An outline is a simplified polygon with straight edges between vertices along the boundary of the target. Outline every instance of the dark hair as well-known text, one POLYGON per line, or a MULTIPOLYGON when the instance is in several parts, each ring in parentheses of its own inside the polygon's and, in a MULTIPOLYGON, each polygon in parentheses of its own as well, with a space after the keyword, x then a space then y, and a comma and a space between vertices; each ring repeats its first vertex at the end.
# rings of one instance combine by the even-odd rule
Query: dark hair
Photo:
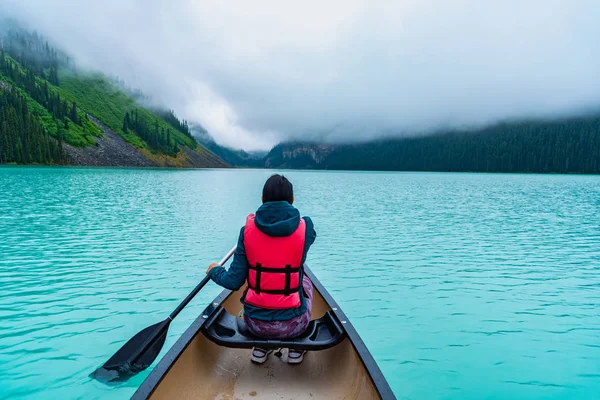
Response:
POLYGON ((293 204, 293 186, 289 180, 282 175, 275 174, 270 177, 266 182, 263 188, 263 195, 262 193, 264 203, 274 201, 286 201, 293 204))

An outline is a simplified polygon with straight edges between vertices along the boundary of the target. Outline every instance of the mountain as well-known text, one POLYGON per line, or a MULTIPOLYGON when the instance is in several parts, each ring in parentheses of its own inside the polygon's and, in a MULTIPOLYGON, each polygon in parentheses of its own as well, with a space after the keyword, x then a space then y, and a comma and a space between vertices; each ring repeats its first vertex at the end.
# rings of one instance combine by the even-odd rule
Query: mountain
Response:
POLYGON ((154 109, 141 106, 138 102, 149 100, 138 90, 130 89, 121 81, 101 74, 80 71, 68 55, 52 47, 41 35, 23 30, 13 23, 0 23, 0 163, 184 167, 246 167, 357 170, 460 171, 489 172, 586 173, 600 173, 600 114, 549 121, 529 121, 507 122, 476 130, 439 132, 433 135, 383 139, 366 143, 334 144, 296 142, 278 144, 267 154, 245 152, 218 145, 203 127, 179 119, 172 110, 154 109))
POLYGON ((180 121, 171 110, 152 110, 139 105, 134 98, 102 73, 85 73, 78 70, 69 56, 55 49, 38 33, 25 31, 13 22, 7 21, 0 23, 0 163, 96 165, 115 166, 206 167, 229 167, 228 163, 206 148, 198 144, 191 134, 186 121, 180 121))
POLYGON ((273 168, 352 170, 412 171, 499 172, 554 173, 600 173, 600 115, 584 117, 576 117, 552 121, 525 121, 499 124, 475 131, 454 131, 425 136, 388 139, 358 144, 327 145, 310 143, 285 143, 275 146, 264 160, 264 167, 273 168))
POLYGON ((254 152, 250 153, 242 150, 237 150, 222 146, 217 144, 207 131, 200 125, 196 124, 190 128, 193 137, 202 145, 225 161, 233 166, 242 167, 264 167, 264 158, 267 154, 267 152, 254 152))
POLYGON ((328 164, 327 160, 329 155, 333 152, 342 148, 344 146, 336 145, 327 145, 315 143, 291 142, 276 145, 263 160, 264 167, 269 168, 306 169, 327 169, 328 164))

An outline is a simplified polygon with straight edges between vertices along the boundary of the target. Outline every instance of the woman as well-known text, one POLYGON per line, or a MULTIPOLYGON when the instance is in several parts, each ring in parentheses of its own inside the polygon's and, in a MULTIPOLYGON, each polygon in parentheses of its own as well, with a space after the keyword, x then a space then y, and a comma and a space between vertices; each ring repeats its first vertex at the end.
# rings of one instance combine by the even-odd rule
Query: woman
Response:
MULTIPOLYGON (((292 338, 304 333, 310 321, 313 293, 312 284, 302 269, 310 246, 314 243, 316 235, 312 221, 309 217, 300 218, 300 212, 294 207, 293 185, 282 175, 273 175, 265 183, 262 196, 262 205, 255 214, 249 214, 245 226, 241 229, 237 248, 230 269, 226 270, 218 264, 214 263, 209 266, 207 273, 214 282, 230 290, 239 290, 247 280, 248 287, 241 299, 244 309, 244 319, 250 332, 258 337, 274 339, 292 338)), ((272 351, 254 347, 252 353, 251 360, 256 363, 263 364, 272 351)), ((294 364, 301 363, 305 352, 289 349, 288 362, 294 364)))

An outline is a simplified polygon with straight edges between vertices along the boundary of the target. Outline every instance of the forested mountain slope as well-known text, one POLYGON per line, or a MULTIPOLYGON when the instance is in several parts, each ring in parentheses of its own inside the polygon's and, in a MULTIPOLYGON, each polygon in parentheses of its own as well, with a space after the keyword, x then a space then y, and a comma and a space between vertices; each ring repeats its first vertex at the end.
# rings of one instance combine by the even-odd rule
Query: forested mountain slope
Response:
POLYGON ((78 70, 68 56, 56 50, 40 35, 22 30, 13 23, 8 22, 1 25, 5 28, 0 31, 0 163, 20 163, 134 166, 221 167, 229 166, 221 158, 197 143, 190 132, 186 121, 180 121, 171 110, 150 110, 137 104, 134 99, 101 73, 89 74, 78 70))
POLYGON ((273 168, 299 168, 349 170, 457 171, 494 172, 575 173, 600 173, 600 115, 585 117, 576 117, 552 121, 532 121, 499 124, 475 131, 460 131, 440 133, 433 135, 382 140, 359 144, 331 145, 308 143, 285 143, 274 147, 264 161, 265 166, 273 168))

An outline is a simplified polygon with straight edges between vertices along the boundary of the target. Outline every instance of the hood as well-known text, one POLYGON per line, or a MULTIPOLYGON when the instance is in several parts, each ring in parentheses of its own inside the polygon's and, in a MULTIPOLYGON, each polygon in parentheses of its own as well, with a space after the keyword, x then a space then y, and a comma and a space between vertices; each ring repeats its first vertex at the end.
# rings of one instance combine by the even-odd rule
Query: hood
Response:
POLYGON ((265 202, 257 211, 255 215, 255 225, 260 231, 271 237, 279 237, 291 235, 297 228, 300 222, 300 214, 298 210, 289 203, 285 201, 265 202))

